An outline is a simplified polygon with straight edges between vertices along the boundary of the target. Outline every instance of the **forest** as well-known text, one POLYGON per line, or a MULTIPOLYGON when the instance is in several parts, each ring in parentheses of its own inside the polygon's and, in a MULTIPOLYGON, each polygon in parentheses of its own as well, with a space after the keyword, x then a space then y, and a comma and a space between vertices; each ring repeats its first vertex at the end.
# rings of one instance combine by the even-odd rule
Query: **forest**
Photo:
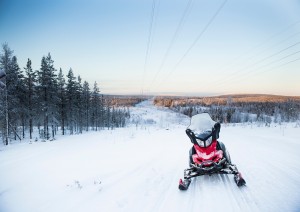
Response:
POLYGON ((131 116, 127 106, 116 106, 113 102, 114 98, 106 96, 100 93, 99 85, 95 82, 92 89, 87 81, 83 81, 81 76, 75 76, 71 67, 65 77, 62 68, 57 70, 54 66, 54 61, 50 53, 42 57, 41 62, 40 70, 33 70, 32 65, 32 61, 28 58, 27 63, 24 68, 21 68, 15 55, 6 42, 2 47, 0 54, 0 68, 1 72, 0 81, 0 135, 5 145, 14 140, 21 140, 27 137, 31 140, 42 140, 44 141, 54 139, 59 131, 62 135, 71 134, 76 134, 91 130, 96 131, 106 128, 111 129, 125 126, 127 119, 131 116))
POLYGON ((167 107, 174 111, 182 113, 191 117, 196 114, 204 112, 208 112, 212 117, 213 119, 222 123, 233 123, 256 122, 263 123, 268 126, 273 122, 275 123, 290 122, 300 122, 300 97, 294 96, 261 95, 256 94, 254 95, 232 95, 209 97, 157 97, 153 100, 155 105, 167 107))

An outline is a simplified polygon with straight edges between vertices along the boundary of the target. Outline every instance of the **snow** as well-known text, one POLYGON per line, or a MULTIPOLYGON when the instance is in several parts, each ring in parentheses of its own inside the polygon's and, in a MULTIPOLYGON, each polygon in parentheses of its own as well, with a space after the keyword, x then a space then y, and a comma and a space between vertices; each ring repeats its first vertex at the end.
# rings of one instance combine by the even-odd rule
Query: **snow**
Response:
POLYGON ((157 108, 151 105, 151 101, 146 101, 132 109, 133 124, 123 129, 107 130, 86 133, 81 135, 65 136, 51 142, 17 143, 0 147, 0 212, 15 212, 92 211, 190 211, 300 211, 300 158, 298 153, 300 146, 300 129, 293 124, 268 127, 259 127, 254 124, 250 125, 221 125, 220 140, 225 144, 231 155, 232 160, 242 173, 247 183, 245 187, 237 187, 231 175, 222 175, 202 176, 194 179, 187 191, 178 191, 178 182, 188 164, 188 153, 191 143, 185 133, 186 128, 190 122, 188 118, 164 108, 157 108))

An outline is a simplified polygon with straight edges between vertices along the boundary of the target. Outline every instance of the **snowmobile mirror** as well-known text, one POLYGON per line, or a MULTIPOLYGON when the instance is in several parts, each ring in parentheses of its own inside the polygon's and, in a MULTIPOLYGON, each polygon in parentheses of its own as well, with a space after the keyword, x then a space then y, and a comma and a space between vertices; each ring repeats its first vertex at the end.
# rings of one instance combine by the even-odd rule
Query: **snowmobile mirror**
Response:
POLYGON ((6 74, 1 68, 0 70, 0 79, 4 78, 6 75, 6 74))

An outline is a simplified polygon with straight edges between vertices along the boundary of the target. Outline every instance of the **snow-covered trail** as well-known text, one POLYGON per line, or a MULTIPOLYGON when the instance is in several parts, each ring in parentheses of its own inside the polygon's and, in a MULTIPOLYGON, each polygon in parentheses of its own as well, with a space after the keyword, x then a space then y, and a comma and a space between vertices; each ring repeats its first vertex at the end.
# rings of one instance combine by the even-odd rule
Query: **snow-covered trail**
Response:
POLYGON ((57 140, 52 142, 38 142, 31 144, 26 143, 0 147, 0 211, 6 212, 83 211, 210 211, 220 210, 225 211, 300 211, 300 158, 298 151, 300 144, 300 129, 292 126, 270 128, 251 126, 222 126, 220 140, 224 142, 230 153, 232 159, 244 176, 248 185, 238 189, 233 180, 233 176, 222 175, 202 176, 193 180, 188 191, 178 191, 178 181, 187 165, 189 148, 192 146, 184 132, 189 122, 188 118, 165 109, 152 106, 149 100, 132 109, 132 118, 138 124, 122 129, 97 131, 81 135, 61 137, 57 140))

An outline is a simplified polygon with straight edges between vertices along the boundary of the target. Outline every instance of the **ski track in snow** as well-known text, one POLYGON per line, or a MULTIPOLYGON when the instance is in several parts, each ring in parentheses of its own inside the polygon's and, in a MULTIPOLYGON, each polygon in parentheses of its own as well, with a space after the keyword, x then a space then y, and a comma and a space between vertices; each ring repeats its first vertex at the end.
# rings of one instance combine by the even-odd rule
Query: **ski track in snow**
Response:
POLYGON ((189 123, 189 119, 183 115, 177 114, 165 108, 157 108, 153 106, 150 100, 142 103, 131 109, 131 117, 137 123, 123 129, 107 130, 86 133, 82 135, 59 137, 57 141, 14 144, 0 147, 0 212, 14 212, 91 211, 141 211, 145 212, 160 211, 250 211, 300 211, 300 158, 298 153, 300 145, 300 128, 296 128, 291 125, 286 125, 274 127, 261 127, 246 125, 228 126, 222 125, 220 139, 226 146, 234 163, 242 173, 247 183, 244 187, 237 187, 231 175, 223 175, 201 176, 193 179, 187 192, 178 190, 178 180, 183 177, 183 171, 188 165, 188 151, 192 145, 185 134, 185 130, 189 123))

